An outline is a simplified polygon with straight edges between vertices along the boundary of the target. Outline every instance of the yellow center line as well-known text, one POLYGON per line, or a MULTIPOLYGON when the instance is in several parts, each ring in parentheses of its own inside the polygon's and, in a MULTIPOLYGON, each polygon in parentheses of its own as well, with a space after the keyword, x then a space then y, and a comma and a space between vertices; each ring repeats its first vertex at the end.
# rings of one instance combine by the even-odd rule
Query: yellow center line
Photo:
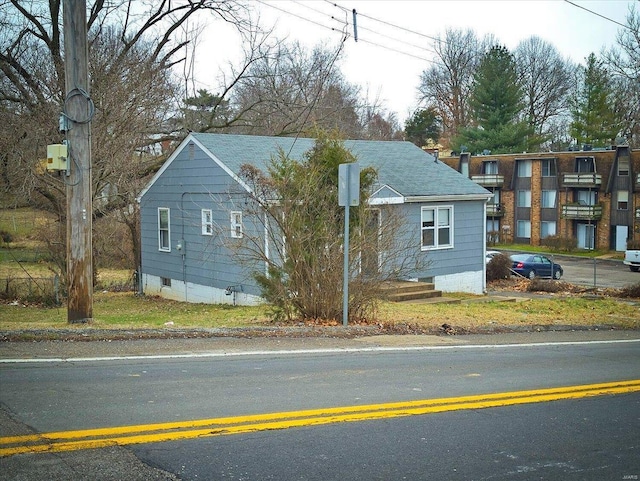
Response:
POLYGON ((180 440, 221 435, 225 435, 345 422, 352 422, 471 409, 477 409, 581 398, 595 396, 620 394, 640 391, 640 380, 625 381, 533 390, 400 402, 296 411, 152 424, 54 432, 20 436, 0 437, 0 457, 24 453, 57 452, 99 448, 114 445, 126 445, 180 440))

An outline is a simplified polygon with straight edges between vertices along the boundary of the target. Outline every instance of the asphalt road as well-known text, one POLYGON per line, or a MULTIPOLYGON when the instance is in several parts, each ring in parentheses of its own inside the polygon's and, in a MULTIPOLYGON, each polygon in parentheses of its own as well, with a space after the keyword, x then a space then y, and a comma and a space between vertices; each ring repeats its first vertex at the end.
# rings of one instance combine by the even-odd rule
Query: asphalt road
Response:
MULTIPOLYGON (((621 343, 605 332, 599 341, 592 333, 590 343, 578 339, 564 343, 464 344, 350 349, 211 352, 176 359, 144 356, 122 359, 0 363, 0 431, 2 437, 61 431, 56 437, 63 441, 77 439, 69 430, 90 430, 97 439, 104 439, 107 447, 74 451, 72 445, 49 440, 49 452, 14 454, 0 458, 0 479, 422 480, 422 479, 637 479, 640 476, 640 389, 612 394, 606 390, 587 397, 584 391, 571 388, 567 391, 572 398, 560 398, 541 390, 640 379, 640 335, 626 333, 621 343), (185 431, 185 439, 154 442, 141 437, 141 444, 127 444, 121 426, 135 426, 135 433, 157 429, 160 422, 169 439, 185 431), (400 409, 406 416, 389 414, 395 412, 387 403, 451 406, 443 411, 415 412, 405 404, 400 409), (487 395, 507 400, 491 408, 459 397, 487 395), (204 431, 193 437, 182 427, 182 421, 206 420, 204 431), (346 419, 352 410, 364 411, 362 419, 346 419), (290 413, 266 420, 265 413, 290 413)), ((11 446, 27 446, 23 439, 11 446)))

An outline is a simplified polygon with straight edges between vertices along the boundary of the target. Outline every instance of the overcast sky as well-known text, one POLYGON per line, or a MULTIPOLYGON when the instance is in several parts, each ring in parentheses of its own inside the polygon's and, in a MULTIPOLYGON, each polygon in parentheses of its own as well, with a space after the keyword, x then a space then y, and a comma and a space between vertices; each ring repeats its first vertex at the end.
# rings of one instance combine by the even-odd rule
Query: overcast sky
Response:
MULTIPOLYGON (((501 44, 512 50, 523 40, 536 35, 552 43, 563 55, 580 64, 592 52, 596 53, 615 44, 617 33, 622 27, 616 23, 624 24, 630 7, 640 8, 640 0, 570 0, 470 0, 348 0, 249 0, 263 26, 275 25, 274 33, 280 38, 299 41, 310 47, 321 42, 334 47, 339 43, 344 25, 348 22, 347 32, 350 36, 346 42, 343 58, 339 66, 349 81, 360 85, 370 98, 379 98, 389 110, 397 113, 402 123, 417 106, 417 90, 420 74, 436 58, 430 48, 433 43, 432 37, 442 34, 447 27, 461 29, 472 28, 480 37, 492 33, 501 44), (352 9, 357 10, 358 43, 353 38, 352 9)), ((206 31, 201 44, 197 49, 198 61, 197 73, 198 87, 216 91, 212 80, 218 68, 227 62, 239 58, 240 49, 238 37, 231 29, 216 21, 206 31)))

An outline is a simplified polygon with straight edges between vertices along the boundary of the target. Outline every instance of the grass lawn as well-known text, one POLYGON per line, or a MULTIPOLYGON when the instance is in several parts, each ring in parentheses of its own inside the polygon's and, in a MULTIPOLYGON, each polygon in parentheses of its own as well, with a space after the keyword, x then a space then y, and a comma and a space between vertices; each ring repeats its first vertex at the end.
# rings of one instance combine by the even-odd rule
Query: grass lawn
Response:
MULTIPOLYGON (((519 302, 464 302, 460 304, 433 304, 380 302, 376 319, 371 322, 390 326, 407 324, 429 331, 436 331, 445 323, 456 328, 459 332, 495 329, 505 325, 520 328, 524 326, 596 326, 611 325, 625 329, 640 329, 640 310, 636 304, 609 298, 593 299, 578 297, 553 297, 548 299, 529 299, 519 302)), ((222 328, 270 326, 275 325, 269 320, 266 306, 249 307, 183 303, 155 297, 140 297, 128 292, 95 292, 93 309, 94 321, 88 325, 66 323, 66 308, 42 308, 37 306, 5 305, 0 309, 0 330, 51 329, 59 328, 72 329, 141 329, 169 327, 174 328, 222 328)), ((464 300, 475 299, 463 294, 464 300)))

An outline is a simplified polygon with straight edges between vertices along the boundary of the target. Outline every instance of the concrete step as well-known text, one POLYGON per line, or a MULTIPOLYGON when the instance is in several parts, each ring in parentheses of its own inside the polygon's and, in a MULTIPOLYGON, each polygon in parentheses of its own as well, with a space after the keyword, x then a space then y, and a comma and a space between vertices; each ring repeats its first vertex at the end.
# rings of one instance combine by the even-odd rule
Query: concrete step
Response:
POLYGON ((437 298, 442 296, 442 291, 436 290, 433 283, 398 281, 396 282, 387 282, 383 287, 383 297, 389 301, 398 302, 413 301, 413 300, 437 298))

